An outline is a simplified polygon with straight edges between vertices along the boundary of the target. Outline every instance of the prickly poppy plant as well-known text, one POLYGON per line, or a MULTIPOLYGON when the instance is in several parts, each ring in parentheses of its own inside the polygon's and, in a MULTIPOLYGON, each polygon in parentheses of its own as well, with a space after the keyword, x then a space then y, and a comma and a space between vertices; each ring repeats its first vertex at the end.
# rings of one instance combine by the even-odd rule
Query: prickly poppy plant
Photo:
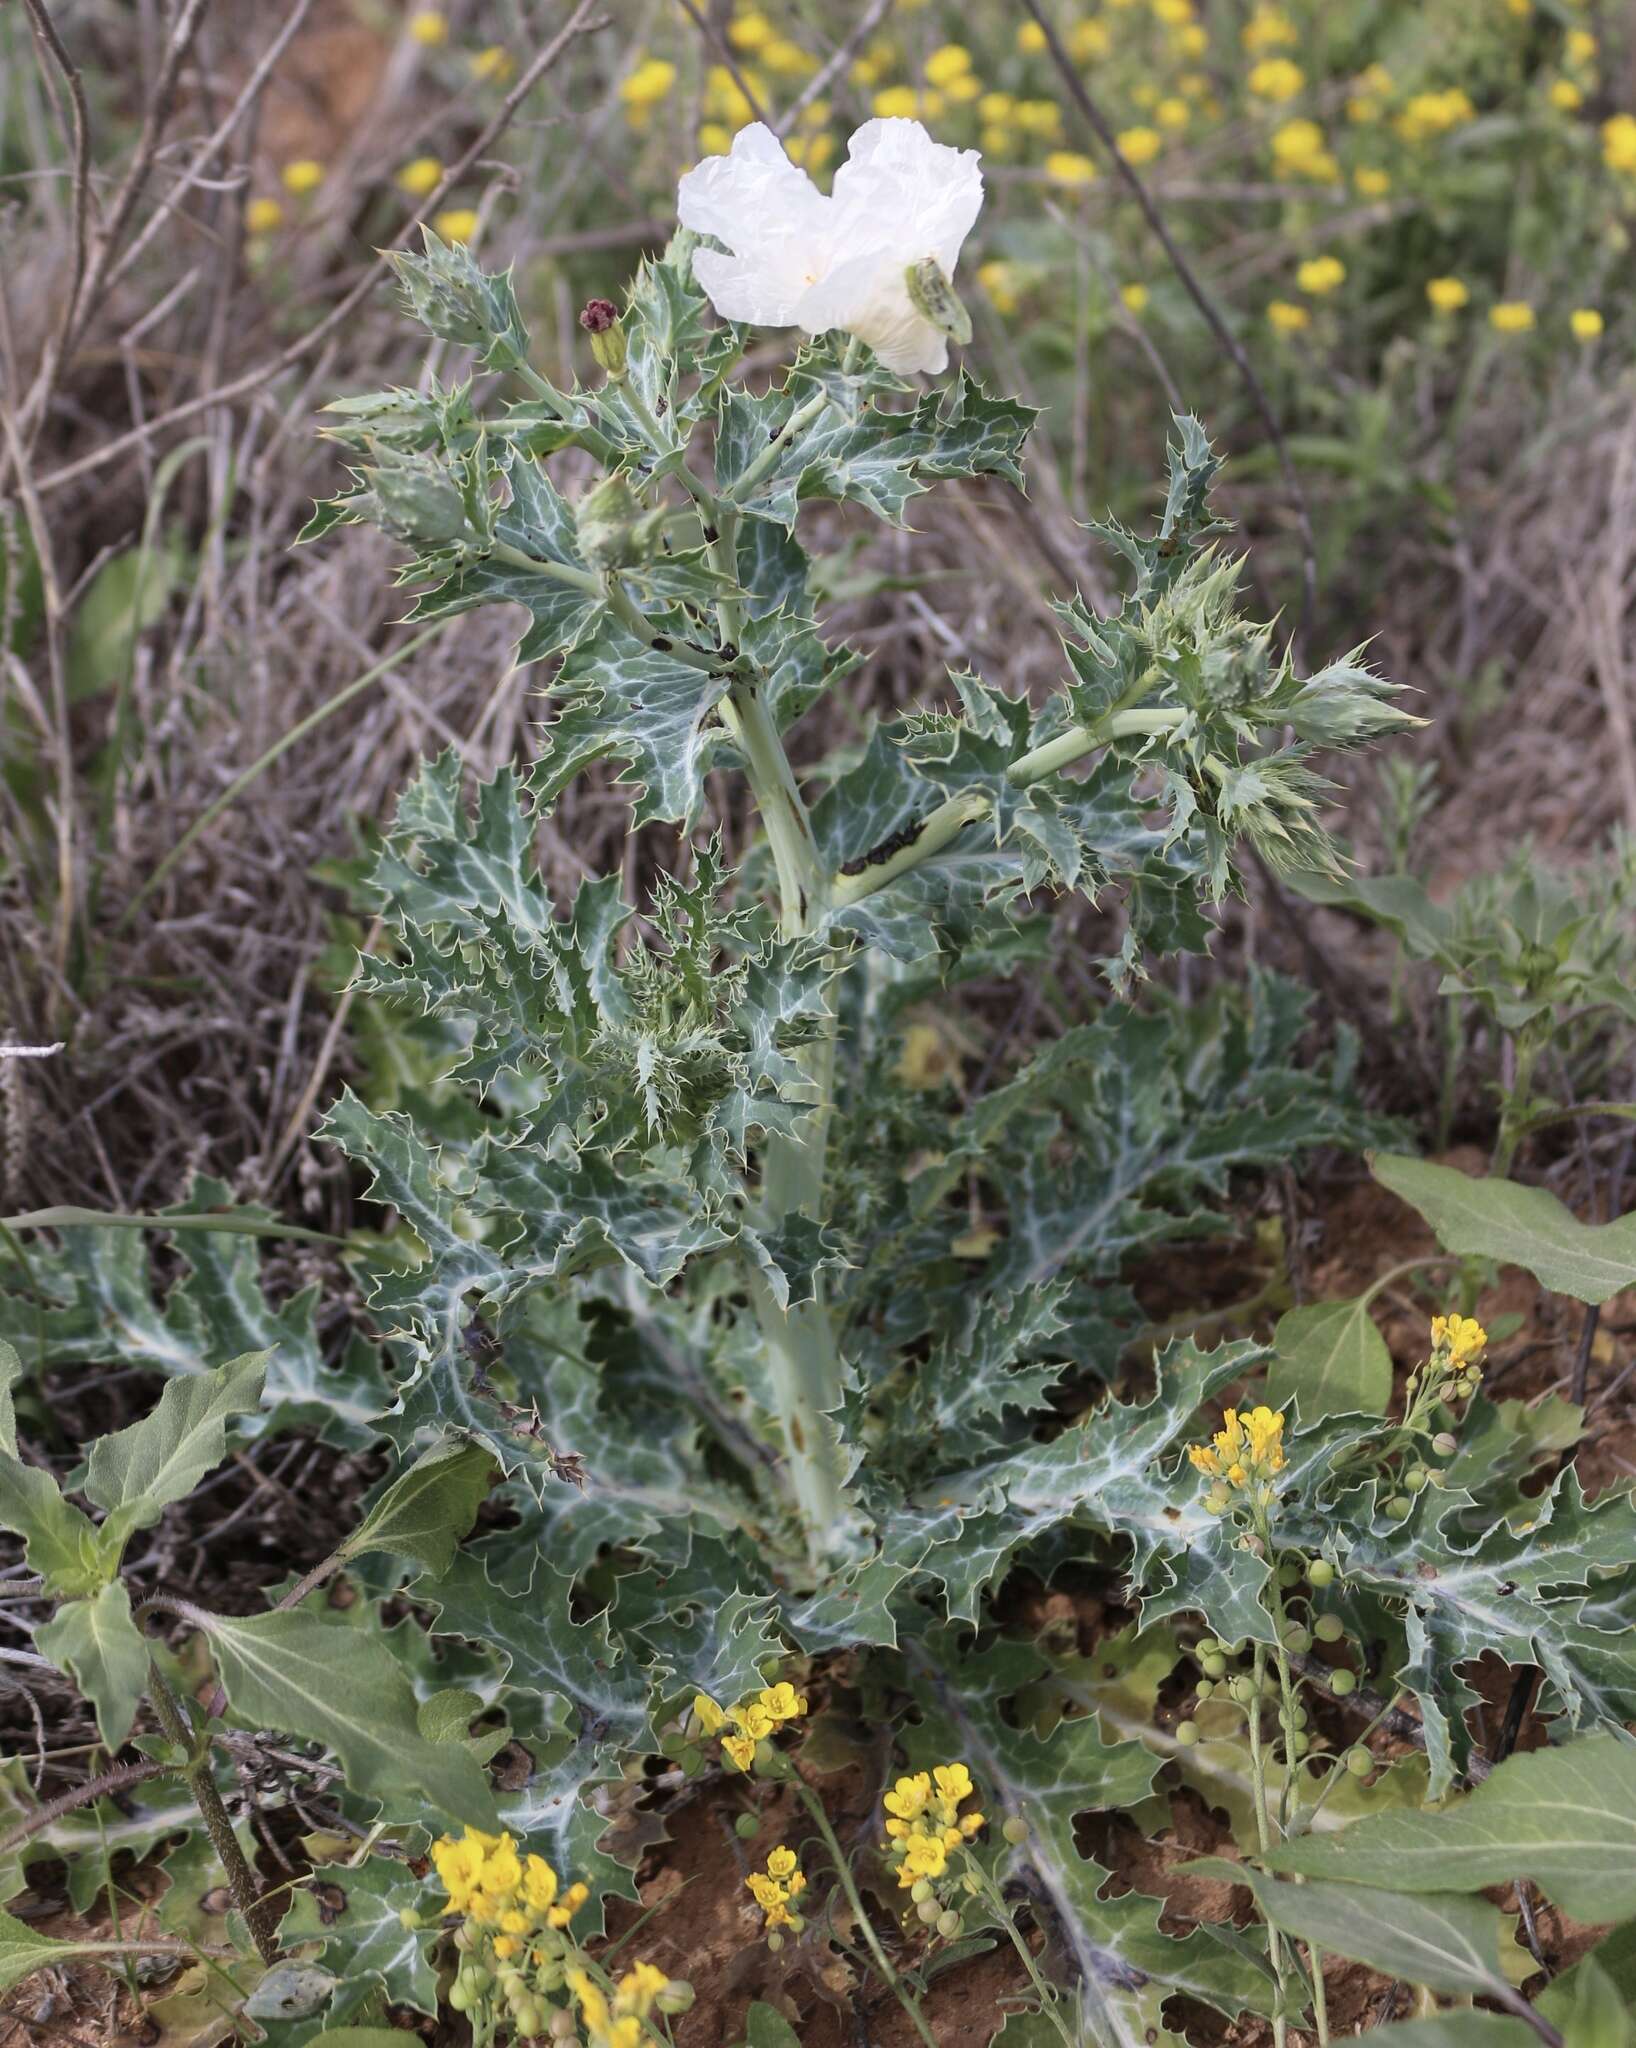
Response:
POLYGON ((1145 2044, 1171 2035, 1175 1999, 1328 2037, 1325 1954, 1531 2015, 1501 1970, 1495 1907, 1442 1894, 1529 1875, 1583 1918, 1636 1913, 1627 1875, 1525 1857, 1588 1774, 1630 1786, 1636 1676, 1627 1644, 1636 1526, 1627 1495, 1589 1505, 1551 1430, 1485 1397, 1469 1264, 1401 1397, 1342 1305, 1292 1311, 1274 1341, 1149 1343, 1125 1274, 1143 1249, 1213 1231, 1229 1175, 1380 1134, 1351 1100, 1345 1039, 1326 1065, 1296 1064, 1306 999, 1270 975, 1186 1007, 1143 983, 1156 958, 1200 948, 1245 865, 1339 877, 1317 759, 1409 724, 1398 690, 1350 652, 1309 671, 1244 611, 1204 429, 1179 417, 1154 518, 1098 530, 1124 588, 1110 616, 1062 592, 1060 683, 1036 703, 970 672, 927 677, 923 702, 823 757, 802 725, 859 665, 821 626, 810 546, 833 505, 904 528, 921 494, 977 477, 1020 490, 1031 413, 944 361, 968 332, 953 273, 982 193, 972 158, 891 119, 862 129, 827 198, 756 128, 683 183, 682 233, 582 322, 596 375, 568 389, 540 374, 511 282, 435 236, 397 265, 405 311, 469 361, 464 380, 343 399, 326 416, 354 475, 305 536, 370 521, 397 541, 417 620, 495 604, 517 609, 542 700, 543 756, 470 790, 455 755, 426 763, 384 834, 369 885, 391 943, 359 961, 358 988, 425 1021, 446 1055, 436 1082, 391 1110, 344 1093, 325 1126, 394 1221, 359 1259, 380 1353, 315 1364, 308 1301, 268 1310, 240 1251, 197 1250, 160 1311, 116 1248, 65 1236, 40 1321, 58 1356, 85 1355, 96 1302, 120 1294, 126 1343, 182 1372, 151 1417, 94 1449, 79 1485, 100 1523, 7 1447, 8 1507, 56 1613, 37 1641, 89 1694, 111 1745, 150 1701, 270 1973, 259 2019, 288 2047, 392 2002, 431 2012, 439 1942, 475 2036, 663 2042, 693 1994, 655 1964, 598 1958, 605 1901, 633 1896, 636 1849, 609 1818, 645 1758, 724 1778, 748 1804, 776 1791, 817 1831, 770 1844, 746 1885, 774 1954, 847 1938, 930 2042, 920 1997, 969 1937, 1009 1939, 1025 1977, 1004 2040, 1145 2044), (357 1530, 269 1614, 242 1619, 128 1597, 121 1544, 217 1464, 233 1428, 298 1423, 396 1460, 357 1530), (1226 1813, 1259 1914, 1250 1928, 1161 1930, 1162 1899, 1107 1885, 1078 1821, 1152 1808, 1165 1771, 1226 1813), (218 1781, 249 1727, 310 1743, 367 1849, 272 1910, 236 1842, 218 1781), (960 1093, 932 1018, 950 990, 1032 972, 1074 896, 1106 911, 1101 1006, 960 1093), (631 828, 669 827, 652 887, 594 874, 559 901, 540 874, 535 837, 568 783, 592 771, 629 792, 631 828), (1470 1666, 1487 1654, 1536 1670, 1560 1749, 1503 1763, 1462 1806, 1392 1833, 1475 1773, 1470 1666), (1007 1579, 1097 1573, 1132 1616, 1086 1657, 1003 1625, 1007 1579), (872 1755, 882 1797, 872 1905, 801 1758, 872 1755), (185 1696, 175 1658, 142 1634, 169 1618, 207 1644, 216 1688, 185 1696), (751 376, 752 318, 803 332, 781 376, 751 376), (310 1595, 342 1566, 365 1596, 357 1625, 315 1612, 310 1595), (267 1344, 230 1367, 185 1366, 233 1330, 267 1344), (412 1866, 429 1852, 450 1902, 443 1916, 412 1866), (293 1949, 322 1982, 276 1983, 293 1949), (353 1902, 326 1921, 323 1882, 353 1902))

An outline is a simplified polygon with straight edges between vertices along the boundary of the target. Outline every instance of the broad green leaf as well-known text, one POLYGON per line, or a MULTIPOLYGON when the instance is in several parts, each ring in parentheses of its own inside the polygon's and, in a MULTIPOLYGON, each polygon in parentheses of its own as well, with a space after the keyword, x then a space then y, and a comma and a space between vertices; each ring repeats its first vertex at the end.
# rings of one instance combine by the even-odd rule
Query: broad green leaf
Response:
POLYGON ((1285 1845, 1267 1859, 1276 1870, 1412 1892, 1475 1889, 1528 1877, 1571 1917, 1592 1924, 1636 1915, 1636 1743, 1607 1734, 1511 1757, 1460 1801, 1438 1813, 1381 1815, 1322 1841, 1312 1838, 1285 1845))
POLYGON ((1636 2042, 1636 2010, 1625 1990, 1603 1966, 1594 1953, 1582 1958, 1570 1971, 1550 1985, 1539 2003, 1543 2014, 1560 2028, 1566 2048, 1631 2048, 1636 2042))
POLYGON ((1392 1393, 1391 1355, 1370 1313, 1370 1294, 1297 1308, 1281 1316, 1273 1335, 1274 1356, 1266 1375, 1267 1400, 1277 1407, 1295 1401, 1303 1425, 1326 1415, 1344 1413, 1383 1414, 1392 1393))
POLYGON ((373 1550, 413 1558, 437 1576, 448 1569, 460 1540, 468 1533, 498 1468, 491 1453, 479 1444, 452 1442, 434 1446, 390 1484, 342 1546, 341 1554, 349 1559, 373 1550))
POLYGON ((76 606, 69 632, 66 661, 69 698, 75 703, 113 685, 128 668, 136 638, 161 618, 185 565, 185 550, 174 540, 154 547, 138 546, 112 557, 102 565, 76 606))
POLYGON ((157 1522, 166 1506, 185 1497, 225 1458, 227 1418, 258 1409, 266 1375, 267 1353, 249 1352, 205 1375, 169 1381, 151 1412, 124 1430, 97 1439, 89 1456, 85 1491, 88 1498, 108 1511, 107 1531, 120 1537, 157 1522))
POLYGON ((13 1389, 23 1376, 23 1367, 15 1348, 0 1338, 0 1452, 14 1458, 18 1455, 18 1448, 13 1389))
POLYGON ((428 1742, 418 1729, 413 1688, 380 1638, 326 1623, 305 1611, 291 1610, 244 1618, 211 1615, 204 1629, 234 1712, 254 1725, 279 1728, 323 1745, 340 1759, 351 1792, 378 1801, 389 1816, 417 1818, 428 1805, 455 1820, 494 1829, 497 1819, 487 1778, 461 1746, 428 1742))
POLYGON ((84 1513, 66 1500, 51 1473, 0 1450, 0 1524, 25 1538, 27 1564, 45 1580, 47 1590, 64 1598, 91 1595, 108 1582, 117 1566, 117 1549, 104 1540, 103 1533, 84 1513))
POLYGON ((790 2025, 773 2006, 757 2000, 749 2008, 745 2019, 746 2033, 743 2048, 801 2048, 799 2037, 790 2025))
POLYGON ((1525 2020, 1478 2009, 1448 2011, 1423 2019, 1397 2023, 1370 2030, 1370 2048, 1539 2048, 1540 2036, 1525 2020))
POLYGON ((1594 1962, 1599 1970, 1615 1987, 1632 2011, 1636 2013, 1636 1920, 1630 1920, 1610 1931, 1587 1955, 1557 1978, 1540 1999, 1541 2008, 1553 2017, 1557 1999, 1572 1997, 1575 1977, 1585 1962, 1594 1962))
POLYGON ((1211 1858, 1183 1866, 1185 1870, 1250 1887, 1264 1916, 1282 1930, 1325 1950, 1366 1964, 1392 1977, 1453 1995, 1482 1995, 1513 2003, 1514 1996, 1500 1971, 1499 1942, 1506 1923, 1497 1909, 1483 1900, 1445 1892, 1410 1894, 1334 1883, 1281 1881, 1247 1865, 1211 1858))
POLYGON ((93 1596, 63 1603, 51 1620, 36 1630, 35 1639, 39 1653, 70 1675, 83 1695, 94 1704, 101 1739, 110 1750, 117 1750, 128 1736, 148 1679, 149 1650, 133 1619, 125 1584, 114 1579, 93 1596))
POLYGON ((0 1911, 0 1992, 4 1992, 42 1968, 55 1967, 81 1957, 150 1953, 168 1948, 170 1943, 133 1941, 64 1940, 39 1933, 8 1912, 0 1911))
POLYGON ((1446 1250, 1521 1266, 1549 1289, 1598 1305, 1636 1282, 1636 1212, 1601 1225, 1582 1223, 1549 1191, 1495 1178, 1475 1178, 1448 1167, 1395 1154, 1380 1154, 1370 1161, 1375 1177, 1424 1216, 1446 1250))
POLYGON ((342 1863, 315 1867, 294 1894, 280 1926, 280 1941, 291 1950, 319 1942, 321 1963, 346 1986, 348 2004, 355 2010, 361 1995, 377 1988, 392 2004, 406 2004, 428 2015, 437 2012, 437 1981, 428 1955, 441 1934, 435 1918, 439 1897, 435 1879, 418 1879, 405 1862, 374 1854, 355 1867, 342 1863), (400 1917, 405 1908, 423 1913, 428 1925, 406 1929, 400 1917))

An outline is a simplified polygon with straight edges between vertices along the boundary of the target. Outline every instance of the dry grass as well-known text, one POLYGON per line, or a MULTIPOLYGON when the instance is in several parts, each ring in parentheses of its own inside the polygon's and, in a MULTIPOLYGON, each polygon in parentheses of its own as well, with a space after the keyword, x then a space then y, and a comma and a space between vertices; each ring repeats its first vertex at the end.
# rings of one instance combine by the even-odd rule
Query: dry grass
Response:
MULTIPOLYGON (((456 745, 479 774, 538 747, 535 681, 509 666, 509 623, 492 615, 457 620, 277 757, 143 894, 184 833, 269 749, 407 639, 381 543, 358 529, 292 555, 291 537, 337 467, 313 434, 314 408, 335 390, 413 381, 441 359, 420 357, 379 284, 373 244, 408 224, 379 198, 393 167, 420 148, 479 159, 491 187, 541 195, 512 239, 545 357, 568 356, 577 285, 610 285, 664 228, 626 183, 608 81, 641 21, 621 5, 577 11, 578 33, 511 106, 436 91, 409 46, 330 0, 263 8, 81 9, 62 57, 78 71, 93 175, 75 185, 73 80, 9 9, 0 350, 0 536, 34 533, 46 568, 48 628, 26 659, 5 661, 0 731, 12 759, 0 797, 0 1038, 67 1041, 56 1059, 5 1063, 0 1211, 60 1200, 151 1210, 204 1166, 260 1200, 340 1223, 351 1199, 341 1165, 305 1135, 350 1065, 332 961, 345 895, 314 871, 354 852, 424 753, 456 745), (143 542, 182 544, 188 566, 110 687, 68 701, 73 621, 102 564, 143 542), (242 207, 278 163, 306 153, 331 166, 309 224, 270 267, 247 260, 242 207)), ((1527 835, 1569 856, 1636 822, 1631 595, 1636 543, 1636 439, 1625 395, 1579 373, 1542 431, 1518 448, 1501 391, 1461 429, 1462 527, 1412 517, 1369 530, 1323 591, 1308 642, 1317 654, 1375 632, 1383 665, 1423 690, 1445 799, 1434 826, 1446 873, 1469 872, 1527 835)), ((836 604, 826 623, 869 655, 828 727, 935 689, 949 663, 1043 690, 1057 673, 1046 592, 1076 584, 1105 600, 1105 570, 1078 524, 1104 467, 1160 447, 1164 367, 1132 349, 1129 413, 1092 420, 1082 393, 1044 422, 1031 499, 988 487, 924 500, 916 538, 876 542, 878 566, 915 584, 836 604)), ((543 835, 547 872, 563 885, 619 855, 624 798, 595 781, 571 792, 543 835)), ((1260 542, 1251 564, 1269 609, 1296 599, 1285 499, 1271 481, 1237 487, 1232 506, 1260 542)), ((1222 950, 1311 968, 1284 904, 1267 897, 1230 916, 1222 950)), ((568 10, 540 6, 513 48, 544 53, 568 10)), ((1405 431, 1431 451, 1443 426, 1433 411, 1405 431)), ((1340 488, 1313 506, 1318 529, 1347 510, 1340 488)), ((635 867, 668 858, 666 835, 648 832, 635 867)), ((1007 382, 1008 343, 992 330, 979 337, 1007 382)), ((1371 806, 1355 799, 1348 825, 1369 844, 1371 806)), ((869 10, 860 3, 832 27, 837 47, 869 10)), ((720 789, 730 834, 741 830, 734 789, 720 789)))

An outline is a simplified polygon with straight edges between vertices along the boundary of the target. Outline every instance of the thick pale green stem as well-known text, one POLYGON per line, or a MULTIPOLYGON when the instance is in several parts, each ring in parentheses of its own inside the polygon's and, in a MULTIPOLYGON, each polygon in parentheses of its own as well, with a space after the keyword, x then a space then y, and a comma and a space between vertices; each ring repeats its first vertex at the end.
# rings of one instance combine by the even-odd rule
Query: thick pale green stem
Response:
MULTIPOLYGON (((912 841, 884 860, 864 867, 859 872, 836 875, 830 884, 830 900, 835 907, 846 907, 881 889, 946 848, 971 825, 989 813, 990 804, 980 791, 968 791, 947 800, 928 815, 912 841)), ((1007 780, 1017 787, 1028 787, 1117 739, 1151 735, 1174 729, 1186 715, 1178 709, 1136 709, 1118 711, 1092 725, 1075 725, 1055 739, 1020 756, 1007 771, 1007 780)))

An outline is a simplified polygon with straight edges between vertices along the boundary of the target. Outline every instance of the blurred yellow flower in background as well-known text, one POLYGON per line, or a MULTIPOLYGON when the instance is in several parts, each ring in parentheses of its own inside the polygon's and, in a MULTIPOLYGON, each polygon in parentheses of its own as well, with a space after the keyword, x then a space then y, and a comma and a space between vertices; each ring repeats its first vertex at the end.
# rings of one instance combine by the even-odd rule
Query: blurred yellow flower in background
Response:
POLYGON ((250 199, 245 207, 245 225, 247 232, 253 235, 271 233, 283 223, 284 209, 276 199, 264 196, 250 199))
POLYGON ((1136 167, 1153 161, 1163 150, 1163 136, 1153 127, 1139 125, 1123 131, 1116 136, 1117 145, 1128 162, 1136 167))
POLYGON ((1493 306, 1489 313, 1489 323, 1494 330, 1503 334, 1519 334, 1532 331, 1537 324, 1533 307, 1525 301, 1504 301, 1493 306))
POLYGON ((1570 315, 1570 326, 1575 339, 1583 343, 1593 342, 1604 333, 1604 319, 1599 310, 1592 308, 1575 308, 1570 315))
POLYGON ((281 172, 281 180, 287 192, 296 196, 303 196, 315 191, 323 182, 326 174, 324 165, 313 159, 296 159, 284 165, 281 172))
POLYGON ((413 12, 408 19, 407 28, 410 38, 421 47, 439 47, 447 42, 449 34, 447 19, 442 13, 435 10, 425 9, 413 12))
POLYGON ((1636 173, 1636 117, 1628 113, 1620 113, 1603 122, 1602 131, 1604 160, 1608 167, 1620 172, 1636 173))
POLYGON ((1293 302, 1274 300, 1267 306, 1267 320, 1276 332, 1291 333, 1306 329, 1310 324, 1310 314, 1307 308, 1293 302))
POLYGON ((1453 276, 1441 276, 1428 281, 1425 288, 1427 300, 1437 313, 1447 314, 1462 310, 1469 302, 1469 290, 1462 280, 1453 276))
POLYGON ((976 274, 979 283, 997 312, 1007 317, 1016 311, 1019 301, 1015 267, 1003 261, 992 260, 979 265, 976 274))
POLYGON ((1284 103, 1296 97, 1305 88, 1305 74, 1298 65, 1286 58, 1267 58, 1252 67, 1246 79, 1247 87, 1251 94, 1274 103, 1284 103))
POLYGON ((515 63, 508 51, 496 43, 472 54, 469 60, 469 67, 474 80, 490 83, 506 83, 515 73, 515 63))
POLYGON ((411 160, 397 173, 396 182, 400 189, 414 197, 424 197, 435 189, 443 177, 443 166, 439 159, 431 156, 424 156, 411 160))
POLYGON ((1048 154, 1044 161, 1045 174, 1051 183, 1063 186, 1085 186, 1095 181, 1099 175, 1097 167, 1089 157, 1079 153, 1067 151, 1056 151, 1048 154))
POLYGON ((926 59, 922 67, 922 74, 930 85, 945 87, 971 71, 972 63, 970 52, 960 44, 946 44, 933 51, 926 59))
POLYGON ((1361 165, 1354 173, 1354 186, 1361 195, 1367 197, 1382 197, 1392 189, 1392 179, 1390 173, 1378 167, 1361 165))
POLYGON ((1131 282, 1120 288, 1120 297, 1127 310, 1134 316, 1139 317, 1147 310, 1150 302, 1150 294, 1148 288, 1140 282, 1131 282))
POLYGON ((448 208, 435 215, 432 224, 435 231, 448 243, 461 244, 469 242, 477 233, 480 223, 478 212, 470 208, 448 208))
POLYGON ((1304 261, 1298 266, 1296 275, 1299 288, 1309 295, 1322 296, 1338 288, 1345 281, 1346 269, 1341 260, 1329 254, 1304 261))
POLYGON ((727 33, 728 40, 736 50, 754 54, 774 38, 774 30, 764 14, 758 11, 751 11, 733 18, 728 24, 727 33))
POLYGON ((1250 53, 1296 44, 1299 38, 1297 29, 1286 13, 1276 5, 1257 5, 1241 32, 1241 40, 1244 47, 1250 53))
POLYGON ((1048 46, 1044 29, 1036 22, 1029 20, 1018 27, 1015 39, 1017 49, 1024 54, 1037 54, 1046 50, 1048 46))

